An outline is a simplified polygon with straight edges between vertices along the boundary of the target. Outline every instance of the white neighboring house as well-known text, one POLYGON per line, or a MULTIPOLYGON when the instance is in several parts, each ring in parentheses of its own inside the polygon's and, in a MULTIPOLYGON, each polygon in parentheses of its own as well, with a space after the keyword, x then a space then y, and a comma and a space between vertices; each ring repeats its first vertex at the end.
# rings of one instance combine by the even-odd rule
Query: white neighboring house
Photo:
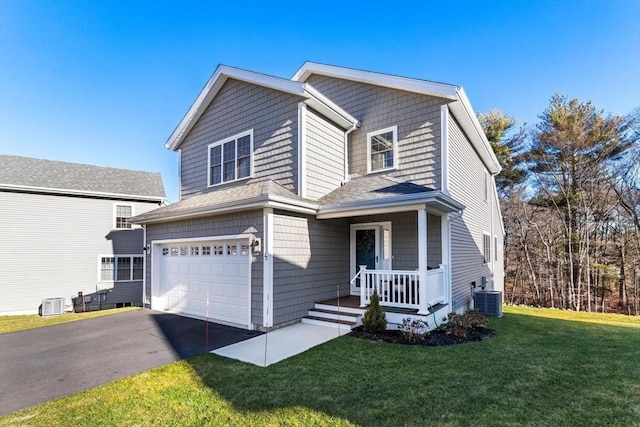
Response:
POLYGON ((83 292, 86 297, 86 309, 108 308, 132 305, 142 305, 144 266, 144 229, 127 221, 132 215, 141 214, 166 204, 161 174, 6 155, 0 155, 0 315, 27 314, 38 313, 42 300, 50 298, 64 298, 64 308, 71 309, 72 298, 83 292))

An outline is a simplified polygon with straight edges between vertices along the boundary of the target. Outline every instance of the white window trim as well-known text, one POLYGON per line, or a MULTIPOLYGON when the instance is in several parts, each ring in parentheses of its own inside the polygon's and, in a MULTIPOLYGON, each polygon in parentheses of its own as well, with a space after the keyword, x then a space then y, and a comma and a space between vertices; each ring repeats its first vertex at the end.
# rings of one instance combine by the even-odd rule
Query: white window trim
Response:
POLYGON ((493 260, 492 255, 492 239, 493 241, 491 234, 487 232, 483 232, 482 235, 482 252, 483 260, 482 264, 485 265, 489 265, 491 264, 493 260), (489 251, 489 255, 488 253, 487 255, 485 250, 487 247, 485 244, 485 240, 488 238, 489 243, 488 247, 489 251))
POLYGON ((112 226, 114 230, 128 230, 132 229, 137 228, 133 223, 130 228, 117 228, 117 207, 120 206, 126 206, 131 207, 131 217, 135 216, 135 204, 129 203, 118 202, 114 202, 113 205, 113 219, 112 226))
POLYGON ((98 283, 108 283, 131 282, 141 282, 144 280, 145 266, 146 261, 145 258, 145 254, 99 254, 97 258, 98 271, 97 280, 98 283), (117 258, 122 258, 126 257, 130 258, 131 263, 130 268, 130 276, 131 280, 115 280, 117 276, 117 258), (114 258, 114 280, 102 280, 102 258, 114 258), (136 258, 139 257, 143 259, 143 278, 133 280, 133 269, 134 265, 133 258, 136 258))
MULTIPOLYGON (((233 182, 245 180, 253 177, 254 171, 254 132, 252 128, 250 130, 242 132, 221 140, 212 143, 207 146, 207 187, 214 187, 233 182), (223 176, 221 178, 221 182, 216 184, 211 184, 211 149, 216 146, 223 146, 225 143, 236 140, 236 145, 234 171, 235 175, 237 172, 237 140, 248 135, 250 138, 250 172, 248 176, 227 181, 222 180, 223 176)), ((224 157, 223 148, 221 148, 222 166, 221 174, 224 175, 224 157)))
POLYGON ((398 129, 397 124, 393 126, 378 130, 367 133, 366 144, 367 142, 367 174, 375 173, 397 169, 399 164, 398 157, 398 129), (372 170, 371 157, 371 138, 376 135, 382 134, 388 132, 392 132, 393 136, 393 166, 376 170, 372 170))

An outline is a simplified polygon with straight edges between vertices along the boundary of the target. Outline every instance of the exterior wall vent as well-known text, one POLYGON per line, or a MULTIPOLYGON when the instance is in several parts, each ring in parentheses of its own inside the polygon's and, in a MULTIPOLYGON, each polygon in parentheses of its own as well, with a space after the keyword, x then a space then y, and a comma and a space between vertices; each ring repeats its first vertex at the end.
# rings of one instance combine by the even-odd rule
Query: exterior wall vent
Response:
POLYGON ((475 292, 473 297, 474 301, 474 307, 479 310, 482 314, 492 316, 502 317, 503 314, 502 309, 502 291, 494 291, 484 290, 475 292))
POLYGON ((64 310, 64 298, 47 298, 42 301, 42 316, 59 315, 63 314, 64 310))

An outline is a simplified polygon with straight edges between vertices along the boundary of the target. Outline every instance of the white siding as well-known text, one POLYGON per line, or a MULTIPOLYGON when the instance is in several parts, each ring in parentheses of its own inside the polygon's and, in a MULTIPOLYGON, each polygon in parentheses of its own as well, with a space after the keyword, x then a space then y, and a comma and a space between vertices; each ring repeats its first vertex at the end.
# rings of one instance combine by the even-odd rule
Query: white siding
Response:
MULTIPOLYGON (((43 298, 64 297, 66 305, 71 304, 71 297, 76 296, 80 290, 88 294, 95 292, 98 281, 99 256, 107 256, 115 254, 142 254, 143 240, 143 229, 125 230, 113 230, 114 200, 109 200, 22 193, 0 192, 0 314, 36 312, 43 298)), ((139 214, 156 208, 157 204, 147 203, 121 202, 134 205, 134 213, 139 214)), ((141 302, 142 282, 134 282, 138 290, 141 302)), ((126 292, 131 293, 130 286, 122 286, 126 292)))

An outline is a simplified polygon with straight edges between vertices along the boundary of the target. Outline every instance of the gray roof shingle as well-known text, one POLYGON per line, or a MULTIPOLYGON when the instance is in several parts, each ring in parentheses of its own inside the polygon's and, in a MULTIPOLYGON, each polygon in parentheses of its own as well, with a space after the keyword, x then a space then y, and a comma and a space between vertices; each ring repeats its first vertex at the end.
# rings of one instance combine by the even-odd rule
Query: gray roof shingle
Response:
POLYGON ((32 158, 0 154, 0 186, 47 190, 51 190, 61 193, 67 192, 76 193, 97 193, 103 195, 119 195, 136 197, 165 199, 165 193, 161 175, 157 173, 130 170, 32 158))
POLYGON ((409 182, 407 182, 385 175, 371 175, 352 179, 340 187, 321 198, 318 202, 321 205, 331 205, 349 202, 366 201, 410 194, 424 193, 434 191, 434 189, 409 182))
POLYGON ((132 223, 145 223, 153 221, 190 215, 209 214, 224 211, 252 203, 260 205, 276 199, 284 201, 289 204, 304 206, 308 205, 312 202, 302 198, 271 180, 238 185, 233 187, 219 189, 206 193, 192 196, 173 204, 158 208, 132 218, 132 223))

